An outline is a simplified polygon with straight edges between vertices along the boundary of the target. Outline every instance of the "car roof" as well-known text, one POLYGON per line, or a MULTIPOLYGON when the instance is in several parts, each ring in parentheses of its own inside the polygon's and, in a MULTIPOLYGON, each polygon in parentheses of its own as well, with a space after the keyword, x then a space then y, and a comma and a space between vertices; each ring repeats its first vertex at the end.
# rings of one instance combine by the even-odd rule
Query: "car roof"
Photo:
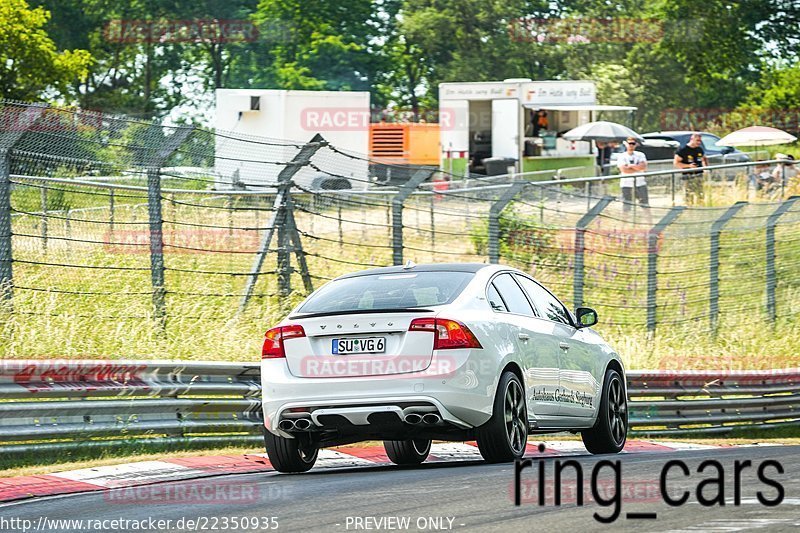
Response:
POLYGON ((717 136, 706 131, 682 130, 674 130, 672 131, 664 131, 650 132, 641 134, 643 137, 648 136, 683 136, 690 135, 694 133, 698 133, 702 135, 708 135, 717 136))
POLYGON ((338 277, 337 279, 343 279, 371 275, 375 275, 410 272, 458 272, 475 273, 484 268, 497 266, 483 263, 435 263, 433 264, 426 264, 414 265, 409 267, 401 266, 396 266, 375 268, 347 274, 338 277))

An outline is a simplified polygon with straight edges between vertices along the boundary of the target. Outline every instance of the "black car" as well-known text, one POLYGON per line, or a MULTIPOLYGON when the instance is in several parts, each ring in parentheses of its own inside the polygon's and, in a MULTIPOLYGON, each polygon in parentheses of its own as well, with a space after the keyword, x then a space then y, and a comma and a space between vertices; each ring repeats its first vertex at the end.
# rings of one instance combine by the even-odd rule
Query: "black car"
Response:
MULTIPOLYGON (((702 138, 703 147, 706 155, 710 160, 709 164, 738 163, 747 162, 751 161, 750 157, 746 154, 733 147, 723 146, 718 145, 719 137, 713 134, 705 132, 699 132, 702 138)), ((681 147, 687 144, 694 131, 664 131, 647 133, 641 135, 645 140, 645 144, 640 148, 647 157, 652 160, 665 158, 663 153, 659 152, 657 157, 652 157, 647 151, 648 145, 653 141, 670 141, 677 142, 681 147)))

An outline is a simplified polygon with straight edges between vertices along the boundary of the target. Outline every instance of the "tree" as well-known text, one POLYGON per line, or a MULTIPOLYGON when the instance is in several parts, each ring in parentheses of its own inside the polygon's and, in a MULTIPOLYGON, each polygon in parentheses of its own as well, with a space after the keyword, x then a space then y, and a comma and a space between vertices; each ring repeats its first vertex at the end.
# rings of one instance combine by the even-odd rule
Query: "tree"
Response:
POLYGON ((536 21, 553 16, 556 12, 551 2, 531 0, 465 0, 458 2, 447 0, 405 0, 400 11, 401 21, 399 25, 404 41, 409 44, 409 62, 416 60, 425 66, 423 83, 431 100, 438 99, 438 83, 450 81, 483 81, 519 77, 530 77, 536 79, 552 79, 563 73, 563 62, 567 52, 563 45, 539 42, 528 30, 530 21, 536 21))
POLYGON ((50 16, 49 12, 41 8, 31 9, 25 0, 4 0, 0 5, 0 95, 4 98, 30 101, 44 99, 46 91, 53 91, 62 95, 68 95, 71 80, 86 78, 92 58, 88 51, 79 49, 58 52, 56 46, 44 28, 50 16))
POLYGON ((265 86, 292 89, 370 90, 375 76, 375 56, 369 47, 377 27, 376 13, 370 0, 320 0, 312 3, 302 0, 261 0, 253 19, 260 27, 265 27, 286 37, 271 44, 269 50, 262 50, 270 62, 261 65, 261 73, 254 72, 253 82, 265 86))

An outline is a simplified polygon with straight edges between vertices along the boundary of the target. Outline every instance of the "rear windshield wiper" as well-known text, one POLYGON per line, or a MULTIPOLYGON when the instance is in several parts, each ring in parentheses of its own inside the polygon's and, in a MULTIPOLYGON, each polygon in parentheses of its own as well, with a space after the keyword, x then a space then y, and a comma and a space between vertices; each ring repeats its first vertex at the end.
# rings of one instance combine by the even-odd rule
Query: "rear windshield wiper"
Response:
POLYGON ((400 313, 417 312, 433 312, 433 309, 421 308, 393 308, 389 309, 370 309, 352 310, 334 311, 311 313, 301 313, 290 316, 289 319, 296 319, 322 317, 326 316, 359 314, 382 313, 389 313, 396 312, 400 313))

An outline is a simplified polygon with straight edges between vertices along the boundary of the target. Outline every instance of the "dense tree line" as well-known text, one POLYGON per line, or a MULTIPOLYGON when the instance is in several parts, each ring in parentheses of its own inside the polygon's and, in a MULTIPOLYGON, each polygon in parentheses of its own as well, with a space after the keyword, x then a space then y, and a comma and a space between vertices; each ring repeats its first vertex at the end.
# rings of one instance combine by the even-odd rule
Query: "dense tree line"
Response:
POLYGON ((638 127, 656 128, 671 109, 740 110, 718 118, 721 122, 743 120, 747 109, 800 110, 800 67, 796 66, 800 33, 800 4, 794 0, 621 0, 613 3, 597 0, 239 0, 4 0, 0 6, 0 96, 22 100, 42 99, 146 117, 158 116, 222 87, 248 87, 371 91, 375 106, 403 108, 413 115, 436 106, 437 85, 445 81, 472 81, 524 77, 535 79, 592 79, 598 82, 601 103, 638 105, 638 127))

